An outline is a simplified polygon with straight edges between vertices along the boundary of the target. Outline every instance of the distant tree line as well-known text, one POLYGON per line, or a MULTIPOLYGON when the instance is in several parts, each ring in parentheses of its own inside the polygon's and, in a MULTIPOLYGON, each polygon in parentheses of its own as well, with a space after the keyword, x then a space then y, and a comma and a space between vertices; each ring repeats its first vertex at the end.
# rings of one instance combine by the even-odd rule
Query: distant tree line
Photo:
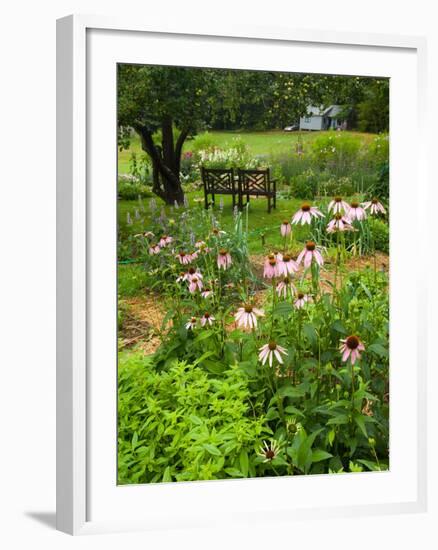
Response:
POLYGON ((341 105, 349 128, 369 132, 379 132, 389 130, 389 80, 376 78, 219 69, 209 69, 118 64, 118 131, 120 147, 128 147, 131 128, 139 135, 143 149, 150 157, 153 169, 153 191, 167 203, 182 202, 184 197, 180 179, 180 165, 183 145, 186 137, 204 129, 231 130, 263 130, 281 128, 297 121, 306 114, 308 105, 327 106, 333 104, 341 105))

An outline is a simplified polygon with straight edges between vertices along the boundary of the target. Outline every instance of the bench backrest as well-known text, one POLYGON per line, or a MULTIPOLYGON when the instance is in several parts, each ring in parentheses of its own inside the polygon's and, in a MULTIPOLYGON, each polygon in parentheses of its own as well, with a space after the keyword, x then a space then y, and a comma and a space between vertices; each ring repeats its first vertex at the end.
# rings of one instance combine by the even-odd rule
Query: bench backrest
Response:
POLYGON ((226 191, 230 192, 235 190, 234 175, 233 169, 208 169, 201 166, 201 173, 202 179, 204 186, 208 192, 215 192, 219 193, 222 191, 226 191))
POLYGON ((262 170, 243 170, 239 169, 238 172, 239 182, 240 188, 243 193, 249 193, 253 192, 262 193, 266 193, 271 191, 270 186, 270 173, 269 168, 262 170))

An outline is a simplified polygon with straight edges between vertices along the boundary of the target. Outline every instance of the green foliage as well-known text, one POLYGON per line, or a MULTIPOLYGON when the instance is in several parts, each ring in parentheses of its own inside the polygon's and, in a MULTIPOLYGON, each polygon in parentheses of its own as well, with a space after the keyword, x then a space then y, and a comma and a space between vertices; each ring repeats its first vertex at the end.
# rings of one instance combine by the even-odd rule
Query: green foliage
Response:
POLYGON ((358 117, 358 127, 360 131, 366 131, 375 133, 388 131, 389 127, 389 79, 370 79, 369 84, 364 91, 363 100, 357 105, 358 117))
POLYGON ((338 174, 344 174, 349 170, 353 169, 358 160, 361 148, 360 141, 347 134, 340 132, 332 132, 320 136, 312 143, 312 154, 318 167, 323 170, 329 170, 338 174))
POLYGON ((308 169, 308 170, 299 175, 292 179, 291 186, 291 191, 293 195, 298 198, 306 200, 314 198, 318 194, 318 190, 320 179, 320 174, 315 173, 312 169, 308 169))
POLYGON ((246 377, 240 369, 234 368, 222 373, 220 377, 212 377, 196 365, 176 360, 167 371, 157 372, 152 361, 139 353, 119 356, 118 467, 119 483, 139 483, 169 481, 182 481, 247 477, 256 475, 255 444, 270 433, 262 416, 255 418, 251 415, 250 396, 246 377))
POLYGON ((140 197, 145 198, 151 196, 151 189, 150 187, 136 181, 128 181, 119 179, 118 188, 117 190, 118 198, 124 200, 136 200, 140 197))

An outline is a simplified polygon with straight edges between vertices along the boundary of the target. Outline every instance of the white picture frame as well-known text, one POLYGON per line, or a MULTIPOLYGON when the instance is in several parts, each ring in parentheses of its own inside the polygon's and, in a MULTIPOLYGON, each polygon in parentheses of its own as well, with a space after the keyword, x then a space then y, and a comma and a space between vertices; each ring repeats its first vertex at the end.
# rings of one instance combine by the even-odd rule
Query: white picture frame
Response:
MULTIPOLYGON (((286 69, 287 48, 297 48, 310 62, 315 52, 330 48, 343 64, 345 74, 360 74, 373 74, 370 63, 374 63, 376 75, 397 78, 406 97, 397 97, 391 92, 391 134, 401 127, 396 102, 406 99, 414 105, 415 115, 410 123, 416 142, 409 144, 400 137, 391 143, 391 199, 394 203, 391 224, 391 273, 401 272, 403 247, 394 240, 393 233, 403 230, 401 215, 409 206, 415 209, 425 185, 422 139, 425 113, 425 39, 415 37, 302 31, 282 28, 249 28, 234 26, 231 31, 209 28, 152 27, 137 21, 90 16, 70 16, 57 21, 57 427, 57 528, 71 534, 192 525, 207 525, 224 521, 250 521, 284 519, 292 512, 294 519, 425 511, 426 507, 426 364, 424 335, 418 344, 426 322, 421 313, 426 297, 424 274, 416 268, 417 293, 409 310, 415 320, 416 341, 400 352, 393 345, 390 359, 402 366, 399 373, 391 369, 391 386, 400 398, 406 395, 408 361, 414 361, 415 414, 402 419, 406 430, 415 435, 411 461, 415 466, 402 484, 396 474, 401 472, 405 463, 393 456, 395 467, 388 472, 339 476, 319 476, 223 482, 198 482, 117 488, 111 444, 115 428, 115 375, 107 366, 116 352, 114 327, 116 294, 114 290, 114 234, 109 233, 115 222, 114 197, 93 183, 98 178, 115 178, 116 155, 107 156, 118 149, 115 139, 115 89, 111 90, 111 71, 115 61, 175 64, 202 65, 206 61, 199 53, 199 43, 205 48, 221 45, 223 64, 234 57, 232 68, 269 68, 268 53, 277 48, 276 68, 286 69), (393 189, 393 177, 415 180, 410 198, 393 189), (294 492, 308 493, 310 497, 292 505, 281 497, 292 481, 294 492), (141 46, 143 40, 158 41, 163 48, 162 57, 152 56, 141 46), (277 504, 266 507, 256 506, 258 495, 274 490, 277 504), (154 507, 135 515, 131 513, 130 502, 138 509, 153 494, 154 507), (380 497, 366 500, 360 492, 365 485, 382 491, 380 497), (251 53, 240 58, 236 52, 251 51, 256 46, 262 54, 248 66, 251 53), (206 502, 218 504, 214 519, 202 514, 206 502), (321 495, 329 490, 341 496, 337 502, 326 503, 321 495), (95 257, 96 240, 103 244, 98 264, 95 257), (179 57, 165 44, 178 41, 179 57), (403 158, 409 152, 411 167, 403 165, 403 158), (109 322, 96 330, 99 317, 109 322), (190 510, 180 511, 184 502, 190 502, 190 510), (222 513, 228 498, 234 505, 222 513), (99 108, 93 93, 100 93, 99 108), (107 89, 108 101, 101 99, 107 89), (103 373, 102 363, 111 374, 103 373), (245 509, 238 514, 239 502, 245 509), (98 194, 100 203, 97 213, 96 202, 98 194), (99 410, 109 414, 106 420, 99 410)), ((396 296, 391 297, 391 336, 403 340, 407 319, 396 296)), ((421 242, 422 220, 417 211, 413 216, 417 224, 404 236, 403 243, 421 242)), ((396 403, 391 409, 391 445, 401 441, 396 403)), ((401 288, 403 275, 398 273, 394 285, 401 288)))

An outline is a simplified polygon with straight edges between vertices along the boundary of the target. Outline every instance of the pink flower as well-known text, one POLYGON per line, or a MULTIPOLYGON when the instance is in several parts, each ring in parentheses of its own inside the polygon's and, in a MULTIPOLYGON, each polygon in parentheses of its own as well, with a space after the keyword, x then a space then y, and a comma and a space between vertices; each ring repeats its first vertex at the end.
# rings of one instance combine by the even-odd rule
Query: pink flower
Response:
POLYGON ((203 277, 201 273, 198 269, 192 267, 191 266, 185 274, 184 273, 183 280, 186 281, 191 282, 194 277, 201 280, 203 279, 203 277))
POLYGON ((354 231, 354 227, 351 224, 350 219, 343 215, 338 212, 333 219, 328 223, 327 228, 327 233, 333 233, 337 231, 354 231))
POLYGON ((194 293, 198 290, 201 291, 203 286, 201 278, 199 278, 196 276, 192 276, 189 281, 189 289, 190 293, 194 293))
POLYGON ((284 221, 283 221, 280 227, 281 236, 283 237, 287 237, 291 232, 291 227, 290 223, 286 220, 284 221))
POLYGON ((298 224, 301 220, 301 225, 304 225, 305 223, 310 224, 313 216, 315 218, 320 217, 324 217, 321 211, 316 207, 312 206, 308 203, 303 203, 300 209, 294 215, 292 219, 292 224, 298 224))
POLYGON ((197 318, 195 317, 191 317, 189 321, 186 323, 185 328, 188 330, 193 330, 196 326, 197 322, 197 318))
POLYGON ((224 270, 228 269, 231 265, 232 261, 230 253, 226 249, 222 248, 221 250, 220 248, 217 258, 217 265, 219 269, 224 269, 224 270))
POLYGON ((348 217, 349 217, 351 221, 357 220, 360 221, 366 218, 366 213, 364 209, 365 208, 362 208, 358 202, 351 202, 350 207, 348 213, 348 217))
POLYGON ((285 300, 286 298, 289 290, 290 295, 294 293, 296 289, 291 280, 288 276, 286 276, 277 284, 276 288, 277 294, 280 298, 282 295, 285 300))
POLYGON ((189 254, 190 262, 196 260, 198 257, 198 251, 194 251, 189 254))
POLYGON ((257 327, 257 317, 265 316, 263 310, 256 308, 249 304, 247 304, 238 309, 235 316, 235 320, 239 327, 248 328, 252 329, 257 327))
POLYGON ((283 364, 283 360, 280 354, 286 355, 288 354, 287 350, 283 347, 278 345, 275 341, 271 341, 260 348, 259 349, 260 353, 259 354, 259 359, 263 365, 269 360, 269 366, 272 367, 274 355, 278 362, 278 363, 283 364))
POLYGON ((363 208, 366 210, 369 208, 372 215, 376 215, 380 213, 385 215, 386 211, 383 206, 378 200, 377 198, 373 198, 372 200, 368 202, 362 203, 363 208))
POLYGON ((329 213, 332 209, 334 214, 338 214, 342 213, 343 210, 345 214, 348 214, 349 208, 349 206, 347 202, 343 201, 342 197, 338 196, 337 196, 329 203, 328 208, 329 213))
POLYGON ((294 306, 298 309, 299 309, 303 308, 305 304, 309 301, 309 296, 305 294, 302 292, 298 292, 296 296, 296 301, 295 299, 294 306))
POLYGON ((173 241, 173 238, 170 236, 164 235, 160 238, 159 245, 162 247, 168 246, 166 245, 169 244, 173 241))
POLYGON ((283 254, 285 255, 279 254, 277 255, 278 269, 278 274, 286 276, 293 273, 298 271, 298 266, 296 262, 291 258, 290 254, 283 254))
POLYGON ((365 350, 365 347, 357 335, 351 335, 346 338, 341 340, 340 351, 342 355, 342 361, 345 362, 350 358, 351 364, 354 365, 356 361, 361 358, 360 352, 365 350))
POLYGON ((270 254, 266 259, 264 265, 263 277, 270 279, 279 276, 279 270, 278 261, 275 254, 270 254))
POLYGON ((213 295, 213 292, 209 287, 205 287, 203 291, 201 292, 201 296, 204 298, 208 298, 213 295))
POLYGON ((178 259, 180 263, 180 264, 185 265, 189 264, 192 261, 190 255, 183 251, 180 251, 176 256, 178 259))
POLYGON ((208 324, 211 326, 215 320, 216 319, 207 312, 202 316, 201 320, 201 324, 203 328, 206 324, 208 324))
POLYGON ((307 241, 304 249, 302 250, 297 259, 298 266, 304 258, 304 267, 307 268, 311 265, 313 258, 319 266, 322 266, 324 262, 322 256, 320 252, 316 247, 315 243, 312 241, 307 241))
POLYGON ((181 272, 179 276, 177 277, 176 282, 178 283, 186 280, 187 273, 181 272))
POLYGON ((161 249, 160 250, 160 246, 157 244, 151 244, 149 248, 149 253, 150 255, 159 254, 161 249))

